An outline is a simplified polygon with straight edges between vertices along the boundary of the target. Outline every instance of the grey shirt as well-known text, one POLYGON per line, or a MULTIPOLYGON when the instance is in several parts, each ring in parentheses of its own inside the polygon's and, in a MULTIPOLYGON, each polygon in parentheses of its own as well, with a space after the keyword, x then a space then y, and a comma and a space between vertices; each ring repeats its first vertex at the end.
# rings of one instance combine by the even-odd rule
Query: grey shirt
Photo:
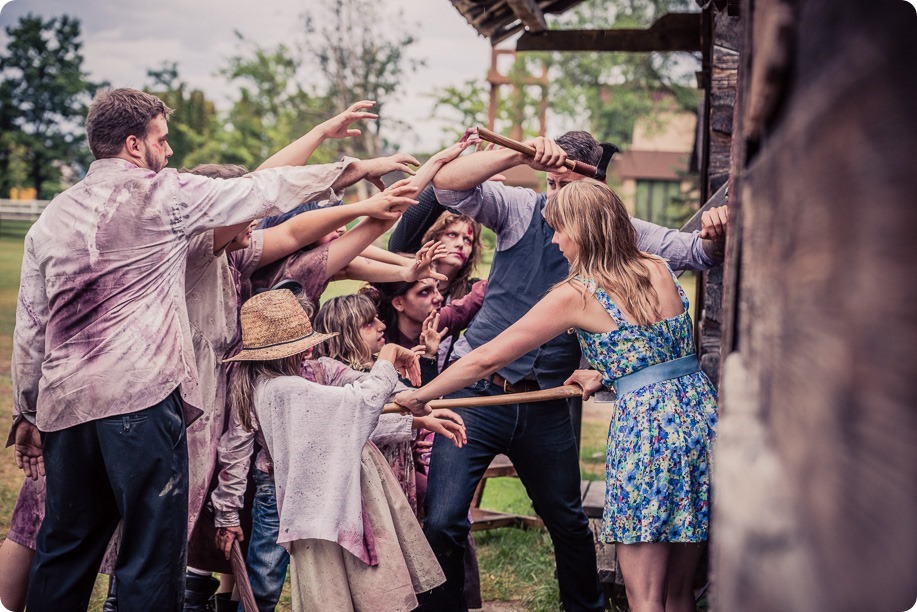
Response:
MULTIPOLYGON (((465 215, 493 230, 496 235, 496 251, 503 251, 512 247, 522 238, 532 220, 539 194, 532 189, 507 186, 498 182, 488 181, 470 190, 463 191, 435 190, 437 199, 443 206, 465 215)), ((673 269, 705 270, 717 264, 705 252, 698 232, 689 233, 664 227, 635 218, 630 218, 637 232, 638 248, 643 251, 658 255, 666 260, 673 269)), ((460 358, 473 349, 463 336, 456 344, 451 358, 460 358)))

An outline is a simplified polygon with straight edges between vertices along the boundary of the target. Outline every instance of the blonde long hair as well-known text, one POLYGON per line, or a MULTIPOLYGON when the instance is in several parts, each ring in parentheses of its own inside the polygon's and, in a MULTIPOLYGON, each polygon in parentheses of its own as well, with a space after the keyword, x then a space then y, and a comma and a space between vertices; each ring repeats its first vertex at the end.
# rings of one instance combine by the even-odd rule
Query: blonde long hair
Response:
POLYGON ((361 294, 352 294, 331 298, 319 310, 315 318, 314 326, 317 331, 324 333, 338 332, 339 335, 316 347, 315 354, 336 359, 358 370, 369 370, 374 362, 374 357, 360 334, 361 327, 372 322, 377 316, 375 305, 368 296, 361 294))
MULTIPOLYGON (((549 198, 544 210, 545 219, 556 231, 564 230, 577 247, 579 252, 570 264, 570 274, 561 284, 577 276, 595 280, 597 284, 618 297, 624 309, 642 326, 659 320, 661 313, 658 295, 652 284, 649 263, 660 258, 640 251, 637 246, 637 234, 624 205, 619 198, 607 185, 591 179, 582 179, 570 183, 549 198)), ((583 288, 583 297, 587 299, 587 290, 583 288)))
POLYGON ((286 376, 298 376, 300 372, 300 366, 302 362, 302 353, 280 359, 261 361, 241 361, 230 365, 228 401, 231 410, 238 418, 240 423, 245 431, 252 431, 252 413, 254 409, 253 398, 256 385, 261 378, 272 378, 286 376))

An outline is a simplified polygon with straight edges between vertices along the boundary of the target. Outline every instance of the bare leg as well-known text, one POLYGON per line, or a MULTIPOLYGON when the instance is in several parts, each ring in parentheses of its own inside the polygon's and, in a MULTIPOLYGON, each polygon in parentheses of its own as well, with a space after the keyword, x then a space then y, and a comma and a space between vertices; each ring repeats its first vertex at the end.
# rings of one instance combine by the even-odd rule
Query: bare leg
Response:
POLYGON ((0 547, 0 601, 4 607, 15 612, 20 612, 25 608, 30 568, 35 551, 6 538, 0 547))
POLYGON ((632 612, 665 612, 668 561, 672 544, 667 543, 637 543, 633 544, 616 544, 616 551, 624 579, 629 606, 632 612))
POLYGON ((235 579, 233 574, 229 573, 227 574, 219 574, 220 585, 216 592, 220 593, 231 593, 235 585, 235 579))
POLYGON ((693 588, 693 581, 696 569, 706 544, 702 543, 672 543, 668 562, 667 593, 665 605, 666 612, 696 612, 693 588))

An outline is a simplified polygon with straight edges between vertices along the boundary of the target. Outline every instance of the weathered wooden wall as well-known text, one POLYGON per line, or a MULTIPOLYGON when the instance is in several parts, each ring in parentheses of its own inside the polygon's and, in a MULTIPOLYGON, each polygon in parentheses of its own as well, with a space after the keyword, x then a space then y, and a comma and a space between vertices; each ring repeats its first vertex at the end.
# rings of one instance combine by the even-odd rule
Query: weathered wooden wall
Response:
POLYGON ((832 0, 743 0, 739 18, 744 29, 734 141, 735 160, 723 319, 724 364, 721 382, 721 419, 714 466, 713 550, 715 609, 729 611, 898 611, 911 609, 917 594, 917 188, 917 14, 902 0, 855 2, 832 0))
MULTIPOLYGON (((732 143, 741 32, 739 19, 711 9, 707 21, 709 27, 704 38, 708 41, 708 47, 704 54, 705 60, 704 73, 709 85, 705 95, 704 113, 705 137, 703 166, 701 174, 703 199, 708 199, 728 180, 732 166, 732 143)), ((719 380, 721 352, 723 269, 719 266, 701 275, 697 288, 703 306, 698 323, 699 353, 701 366, 713 381, 719 380)))

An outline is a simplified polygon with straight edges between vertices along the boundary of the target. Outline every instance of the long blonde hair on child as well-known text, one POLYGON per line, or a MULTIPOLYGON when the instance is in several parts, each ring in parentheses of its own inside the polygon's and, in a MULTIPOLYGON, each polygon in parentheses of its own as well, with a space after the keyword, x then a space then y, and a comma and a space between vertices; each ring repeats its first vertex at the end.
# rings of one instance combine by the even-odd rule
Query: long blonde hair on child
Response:
MULTIPOLYGON (((550 197, 544 209, 545 220, 556 230, 564 230, 579 249, 570 266, 570 274, 561 284, 577 277, 595 280, 597 284, 620 299, 624 310, 640 325, 647 325, 659 320, 661 312, 658 295, 652 284, 649 263, 660 258, 640 251, 637 246, 637 234, 624 205, 616 194, 607 185, 591 179, 583 179, 572 182, 550 197)), ((588 294, 584 287, 583 294, 585 300, 588 294)))
POLYGON ((370 298, 362 294, 352 294, 330 298, 319 310, 314 321, 314 326, 317 331, 323 333, 338 332, 338 336, 330 339, 315 349, 315 354, 338 360, 357 370, 369 370, 374 362, 374 356, 364 342, 360 333, 361 327, 370 323, 376 318, 377 314, 375 306, 370 298))

